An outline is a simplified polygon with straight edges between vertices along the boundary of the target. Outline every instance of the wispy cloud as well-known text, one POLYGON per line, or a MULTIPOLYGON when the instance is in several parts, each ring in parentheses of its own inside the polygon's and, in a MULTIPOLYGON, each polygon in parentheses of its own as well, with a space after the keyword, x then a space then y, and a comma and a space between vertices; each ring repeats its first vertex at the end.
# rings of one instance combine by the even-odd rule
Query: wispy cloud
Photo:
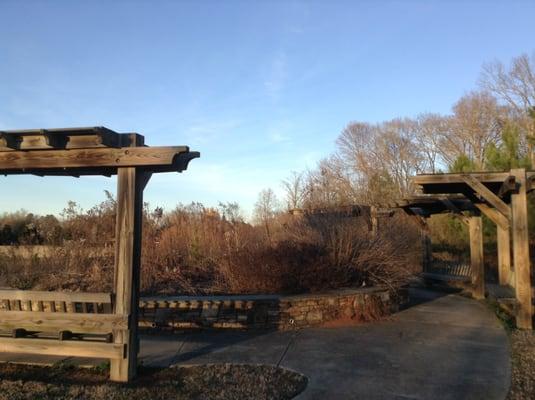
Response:
POLYGON ((193 146, 199 146, 204 145, 231 133, 231 131, 238 128, 241 124, 240 120, 232 119, 227 120, 212 121, 208 120, 195 123, 187 127, 184 132, 185 137, 189 144, 193 146))
POLYGON ((285 87, 287 81, 288 75, 288 63, 287 56, 285 52, 281 51, 275 55, 271 61, 269 70, 266 78, 264 82, 264 87, 268 96, 274 100, 278 100, 285 87))
POLYGON ((279 143, 290 142, 291 140, 290 136, 284 134, 279 132, 274 132, 269 135, 269 136, 272 142, 277 143, 279 143))

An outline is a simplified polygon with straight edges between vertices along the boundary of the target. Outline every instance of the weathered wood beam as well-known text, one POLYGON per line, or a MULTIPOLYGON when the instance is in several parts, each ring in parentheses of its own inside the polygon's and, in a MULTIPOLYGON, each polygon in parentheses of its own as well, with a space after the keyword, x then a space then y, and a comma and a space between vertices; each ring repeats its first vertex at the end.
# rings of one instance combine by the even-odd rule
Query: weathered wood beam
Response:
POLYGON ((469 222, 470 246, 470 250, 472 274, 473 296, 477 299, 484 299, 485 295, 484 269, 483 248, 483 237, 482 218, 479 216, 471 216, 469 222))
POLYGON ((17 151, 0 153, 0 174, 15 170, 35 170, 81 168, 110 167, 168 167, 176 165, 179 155, 189 153, 189 148, 185 146, 176 146, 172 147, 138 147, 114 149, 107 148, 61 150, 17 151))
MULTIPOLYGON (((463 183, 465 182, 463 176, 466 174, 455 173, 451 174, 431 174, 417 175, 411 179, 416 185, 434 184, 440 184, 463 183)), ((481 172, 469 174, 480 182, 502 183, 510 176, 510 172, 481 172)))
POLYGON ((470 174, 463 174, 462 177, 463 181, 478 194, 486 201, 502 214, 508 219, 510 218, 510 210, 508 205, 503 202, 500 198, 491 191, 482 183, 470 174))
POLYGON ((527 208, 526 173, 524 169, 514 169, 510 171, 516 178, 519 187, 517 192, 511 195, 513 253, 516 297, 519 304, 519 309, 516 318, 517 327, 521 329, 533 329, 532 321, 533 311, 531 281, 531 270, 529 250, 528 223, 527 208))
POLYGON ((0 132, 0 151, 10 151, 17 150, 20 148, 20 144, 22 140, 20 136, 9 134, 5 132, 0 132))
POLYGON ((509 230, 510 224, 509 219, 501 213, 495 209, 484 203, 474 203, 474 206, 477 208, 494 223, 498 226, 505 230, 509 230))
POLYGON ((62 341, 50 339, 22 338, 12 339, 14 338, 0 338, 0 352, 47 355, 70 356, 96 358, 123 359, 124 353, 124 346, 119 344, 90 341, 62 341))
POLYGON ((497 194, 498 197, 502 198, 508 196, 517 189, 516 180, 517 179, 513 176, 509 176, 503 183, 500 188, 497 194))
POLYGON ((120 316, 112 314, 75 313, 26 311, 0 311, 0 329, 4 330, 23 329, 34 331, 55 332, 64 330, 76 333, 86 333, 105 334, 117 329, 128 329, 128 318, 124 316, 120 316))
POLYGON ((497 243, 498 269, 499 285, 507 285, 511 284, 511 261, 510 238, 509 229, 505 229, 499 225, 497 225, 497 243))
MULTIPOLYGON (((4 131, 0 132, 0 151, 23 150, 66 149, 92 148, 99 147, 109 147, 120 148, 123 137, 123 133, 122 135, 104 127, 90 127, 88 128, 68 128, 56 129, 24 130, 4 131)), ((125 141, 124 147, 129 146, 129 141, 125 141)))
POLYGON ((137 359, 138 347, 137 332, 139 293, 139 283, 141 248, 142 211, 143 201, 143 188, 148 179, 143 172, 135 168, 118 168, 117 195, 116 238, 115 275, 115 289, 116 299, 114 313, 120 315, 130 315, 131 324, 128 330, 120 330, 114 331, 114 343, 126 345, 126 357, 121 360, 112 360, 110 367, 110 379, 114 381, 127 382, 134 378, 137 372, 137 359))
POLYGON ((0 300, 10 300, 33 301, 55 301, 60 302, 62 301, 69 302, 106 303, 112 303, 111 293, 71 292, 50 291, 16 290, 8 289, 6 290, 0 290, 0 300))

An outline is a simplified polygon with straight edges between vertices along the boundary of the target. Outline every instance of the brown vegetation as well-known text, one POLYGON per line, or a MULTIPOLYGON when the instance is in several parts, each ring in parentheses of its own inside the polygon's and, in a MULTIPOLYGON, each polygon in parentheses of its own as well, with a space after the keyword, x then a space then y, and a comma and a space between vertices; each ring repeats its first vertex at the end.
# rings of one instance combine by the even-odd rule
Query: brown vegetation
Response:
MULTIPOLYGON (((363 217, 351 218, 324 214, 298 217, 283 213, 273 214, 259 225, 248 224, 238 217, 228 219, 225 210, 207 209, 198 203, 187 206, 180 206, 168 213, 145 210, 141 284, 143 293, 175 294, 180 293, 293 293, 310 292, 346 286, 385 285, 394 288, 406 282, 411 273, 420 267, 418 230, 407 222, 401 214, 389 219, 388 227, 373 235, 368 229, 368 223, 363 217)), ((113 253, 104 249, 113 237, 112 230, 115 203, 109 195, 107 201, 85 213, 70 204, 60 225, 69 239, 65 239, 62 246, 53 246, 47 253, 27 258, 14 250, 0 256, 0 284, 23 289, 58 289, 95 291, 110 290, 113 279, 113 253)), ((45 237, 47 232, 36 232, 45 237)))
POLYGON ((47 399, 86 399, 90 400, 169 399, 187 400, 198 399, 207 400, 230 399, 262 399, 285 400, 293 398, 305 389, 308 379, 299 373, 274 366, 238 364, 217 364, 194 366, 179 366, 162 369, 140 368, 139 375, 135 383, 128 385, 110 384, 107 380, 107 368, 84 369, 72 367, 67 364, 50 367, 26 366, 7 363, 0 365, 0 400, 47 399))

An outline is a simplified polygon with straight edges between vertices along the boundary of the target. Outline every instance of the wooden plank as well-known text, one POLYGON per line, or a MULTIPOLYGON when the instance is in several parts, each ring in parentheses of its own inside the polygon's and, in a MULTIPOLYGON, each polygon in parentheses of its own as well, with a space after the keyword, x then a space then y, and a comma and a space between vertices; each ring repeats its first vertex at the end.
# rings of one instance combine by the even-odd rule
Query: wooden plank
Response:
POLYGON ((498 265, 499 285, 506 285, 510 284, 511 274, 510 238, 509 229, 505 229, 498 225, 497 228, 497 239, 498 261, 498 265))
POLYGON ((18 136, 14 135, 10 135, 5 132, 0 132, 0 151, 11 151, 19 149, 20 145, 20 142, 23 140, 18 136))
POLYGON ((96 358, 123 359, 124 355, 124 346, 120 344, 89 341, 61 341, 50 339, 22 338, 12 339, 14 338, 0 338, 0 352, 30 354, 51 355, 96 358))
MULTIPOLYGON (((77 177, 90 175, 111 176, 117 174, 117 167, 108 167, 94 166, 96 167, 70 168, 46 168, 22 169, 0 170, 0 174, 7 175, 22 175, 31 174, 42 177, 47 176, 68 176, 77 177)), ((191 152, 178 154, 173 160, 173 163, 168 165, 163 165, 147 166, 143 167, 144 170, 155 173, 172 172, 181 172, 187 169, 190 161, 200 156, 200 152, 191 152)))
POLYGON ((112 303, 112 297, 111 293, 72 292, 54 291, 37 291, 15 290, 6 289, 8 290, 0 290, 0 299, 18 300, 25 301, 46 301, 69 302, 83 302, 112 303))
POLYGON ((182 153, 187 153, 190 149, 186 146, 144 147, 122 148, 116 149, 108 148, 57 150, 14 151, 0 153, 0 172, 14 170, 37 169, 72 168, 119 167, 127 167, 140 166, 147 167, 170 166, 174 165, 175 157, 182 153))
POLYGON ((131 323, 130 330, 114 331, 114 339, 115 343, 126 345, 126 357, 122 360, 112 360, 110 367, 110 379, 114 381, 127 382, 136 376, 137 370, 138 334, 139 275, 141 251, 142 209, 143 205, 143 188, 147 181, 145 174, 133 168, 119 168, 118 173, 116 239, 115 278, 115 314, 131 314, 131 323))
POLYGON ((462 177, 463 181, 473 189, 477 193, 481 196, 491 205, 504 216, 508 219, 510 218, 510 210, 508 205, 496 195, 491 191, 482 183, 473 176, 469 174, 463 174, 462 177))
POLYGON ((475 206, 493 222, 504 230, 509 230, 509 219, 501 213, 495 209, 484 203, 474 203, 475 206))
POLYGON ((4 131, 0 132, 0 151, 28 150, 65 149, 109 147, 117 148, 121 146, 121 135, 111 130, 104 127, 90 127, 88 128, 70 128, 52 129, 26 130, 4 131))
MULTIPOLYGON (((461 183, 465 182, 463 178, 465 174, 454 173, 450 174, 427 174, 417 175, 411 179, 416 185, 434 184, 442 184, 461 183)), ((485 182, 502 183, 510 176, 510 172, 481 172, 469 174, 480 182, 485 182)))
POLYGON ((57 312, 53 313, 41 311, 0 311, 0 330, 10 330, 20 328, 30 330, 47 332, 67 330, 78 333, 109 333, 116 329, 128 329, 129 323, 127 316, 112 314, 95 314, 67 313, 57 312))
POLYGON ((528 229, 526 183, 526 173, 524 169, 514 169, 510 172, 516 177, 516 181, 519 185, 518 192, 511 194, 512 218, 512 234, 516 297, 519 304, 519 308, 516 319, 517 327, 521 329, 532 329, 532 312, 533 314, 531 283, 528 229))
POLYGON ((467 283, 471 281, 471 278, 467 276, 455 275, 449 275, 437 273, 425 272, 421 274, 423 278, 431 280, 444 281, 452 281, 465 282, 467 283))
POLYGON ((470 244, 470 253, 472 273, 473 295, 475 299, 484 299, 485 295, 484 274, 483 247, 483 237, 482 218, 479 216, 471 216, 469 222, 470 244))

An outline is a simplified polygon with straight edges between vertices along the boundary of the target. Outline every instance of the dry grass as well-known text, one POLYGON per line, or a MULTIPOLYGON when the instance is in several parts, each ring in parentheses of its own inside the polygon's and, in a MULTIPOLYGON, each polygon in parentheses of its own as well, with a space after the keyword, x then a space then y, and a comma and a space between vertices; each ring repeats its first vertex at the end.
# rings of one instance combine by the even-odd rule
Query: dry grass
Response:
POLYGON ((535 399, 535 334, 531 331, 524 331, 516 330, 511 333, 510 339, 511 341, 511 365, 512 369, 511 374, 511 387, 507 400, 514 400, 535 399))
POLYGON ((54 399, 121 400, 137 399, 142 400, 197 399, 208 400, 233 399, 237 400, 246 399, 284 400, 292 398, 306 388, 307 378, 295 372, 271 366, 239 365, 226 364, 186 367, 173 367, 161 370, 141 369, 139 378, 131 385, 121 385, 108 382, 106 372, 102 371, 71 368, 19 366, 3 363, 0 367, 0 400, 14 400, 33 399, 50 400, 54 399))
MULTIPOLYGON (((368 230, 368 225, 363 218, 350 218, 325 215, 300 217, 283 214, 275 215, 269 222, 269 230, 264 226, 253 226, 238 218, 229 220, 216 211, 193 204, 164 214, 159 210, 145 210, 141 283, 142 293, 149 294, 266 293, 292 293, 313 292, 341 287, 383 285, 395 288, 407 281, 411 274, 420 268, 420 241, 417 229, 402 215, 396 215, 387 221, 388 225, 374 237, 368 230)), ((110 290, 113 279, 113 254, 109 251, 88 251, 108 245, 113 237, 114 201, 110 198, 85 214, 71 204, 64 214, 62 225, 65 237, 62 246, 32 257, 22 257, 16 252, 0 255, 0 285, 24 289, 101 291, 110 290)))

